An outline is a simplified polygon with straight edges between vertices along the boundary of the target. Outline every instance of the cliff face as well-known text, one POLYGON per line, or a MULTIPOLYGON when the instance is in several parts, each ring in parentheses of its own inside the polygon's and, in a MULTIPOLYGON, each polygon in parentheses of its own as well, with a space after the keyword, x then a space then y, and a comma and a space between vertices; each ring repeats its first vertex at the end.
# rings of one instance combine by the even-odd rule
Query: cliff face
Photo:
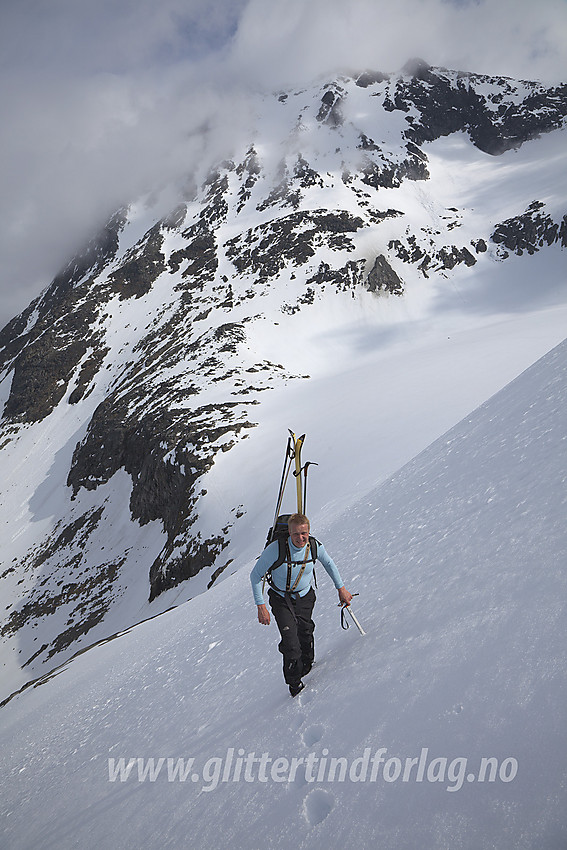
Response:
POLYGON ((426 187, 430 174, 427 144, 452 133, 464 133, 474 147, 494 157, 564 125, 567 108, 567 85, 548 90, 541 85, 437 69, 417 60, 398 75, 367 72, 300 92, 281 93, 258 103, 258 119, 248 141, 165 216, 155 217, 150 201, 132 203, 117 212, 98 236, 63 269, 42 295, 0 333, 0 365, 6 395, 0 444, 7 458, 26 439, 45 442, 43 460, 59 477, 57 510, 45 511, 28 547, 19 544, 0 578, 21 587, 5 616, 1 635, 9 640, 42 618, 50 623, 33 652, 26 648, 21 664, 53 657, 101 622, 118 595, 129 593, 125 566, 135 564, 136 583, 150 599, 205 570, 210 585, 230 563, 223 555, 233 525, 245 514, 245 505, 236 505, 215 532, 201 531, 200 508, 207 499, 202 480, 220 455, 254 432, 256 406, 291 382, 308 379, 309 363, 301 371, 274 358, 259 329, 271 324, 273 334, 293 332, 293 320, 347 292, 354 301, 368 291, 374 298, 403 298, 408 279, 426 281, 483 263, 503 262, 511 254, 533 253, 567 241, 567 216, 548 209, 542 197, 498 221, 488 218, 474 234, 461 228, 465 211, 418 192, 408 204, 407 184, 426 187), (131 535, 116 535, 116 511, 126 498, 128 515, 144 541, 137 552, 131 535), (415 199, 428 208, 429 227, 415 219, 415 199), (150 541, 141 533, 145 527, 156 529, 150 541))

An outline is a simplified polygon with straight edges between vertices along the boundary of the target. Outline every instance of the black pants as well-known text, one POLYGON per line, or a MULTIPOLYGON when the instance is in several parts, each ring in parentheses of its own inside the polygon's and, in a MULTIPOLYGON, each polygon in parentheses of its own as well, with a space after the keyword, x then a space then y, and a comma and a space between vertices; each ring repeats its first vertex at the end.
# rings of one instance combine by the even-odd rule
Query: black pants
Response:
POLYGON ((312 619, 312 613, 316 598, 313 587, 302 597, 296 595, 294 599, 289 594, 284 598, 270 588, 268 595, 269 602, 281 636, 281 640, 278 647, 283 656, 283 674, 287 685, 297 685, 301 679, 305 667, 312 664, 314 659, 314 634, 315 625, 312 619))

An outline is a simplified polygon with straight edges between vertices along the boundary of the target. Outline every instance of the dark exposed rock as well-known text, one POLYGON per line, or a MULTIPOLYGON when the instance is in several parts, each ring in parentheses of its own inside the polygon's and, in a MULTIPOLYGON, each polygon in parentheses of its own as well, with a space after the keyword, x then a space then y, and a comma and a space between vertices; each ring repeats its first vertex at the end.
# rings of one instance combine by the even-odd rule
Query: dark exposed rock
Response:
POLYGON ((338 291, 343 291, 352 290, 362 283, 365 260, 358 261, 349 261, 344 267, 337 269, 332 268, 328 263, 321 263, 316 274, 309 278, 306 282, 307 288, 305 296, 299 299, 299 303, 313 303, 315 290, 310 286, 314 283, 320 291, 327 285, 331 285, 338 291))
POLYGON ((270 192, 266 199, 257 205, 256 209, 261 212, 272 206, 291 207, 295 210, 299 208, 304 193, 300 190, 305 190, 317 185, 322 186, 323 182, 319 173, 313 169, 302 155, 299 153, 292 173, 289 172, 284 160, 280 165, 278 182, 270 192))
POLYGON ((404 286, 402 281, 383 255, 378 255, 375 260, 372 268, 366 279, 365 284, 367 289, 372 292, 388 292, 392 294, 399 295, 403 294, 404 286))
POLYGON ((410 263, 414 264, 420 261, 427 256, 429 265, 431 258, 417 242, 416 236, 412 234, 407 237, 406 245, 399 240, 391 240, 388 246, 390 250, 395 250, 396 256, 405 263, 410 263))
POLYGON ((227 323, 218 327, 214 332, 214 339, 223 343, 219 346, 219 352, 236 351, 238 343, 242 342, 246 339, 244 330, 241 325, 234 323, 227 323))
POLYGON ((228 204, 226 198, 228 187, 228 178, 227 174, 235 168, 233 162, 226 162, 217 170, 210 174, 205 184, 206 189, 202 211, 200 215, 200 219, 204 228, 207 229, 213 228, 224 221, 228 212, 228 204))
POLYGON ((453 269, 458 263, 463 263, 467 266, 471 266, 475 265, 477 261, 470 251, 466 247, 460 249, 454 246, 450 249, 444 248, 437 252, 436 257, 440 263, 443 269, 453 269))
POLYGON ((83 362, 81 369, 75 383, 75 388, 69 396, 68 402, 71 404, 76 404, 84 397, 88 395, 92 388, 92 381, 98 372, 105 357, 111 350, 106 347, 99 347, 83 362))
POLYGON ((8 419, 32 422, 40 420, 47 416, 65 395, 70 380, 89 346, 97 347, 98 335, 91 331, 92 311, 84 304, 73 310, 74 302, 70 292, 58 299, 58 306, 62 311, 54 322, 48 312, 36 322, 28 337, 27 344, 13 360, 14 373, 10 395, 5 405, 4 416, 8 419), (64 309, 69 303, 69 311, 64 309))
POLYGON ((337 127, 343 124, 343 116, 341 110, 341 103, 343 91, 340 87, 334 87, 328 89, 322 97, 319 111, 317 115, 317 120, 321 123, 325 123, 332 127, 337 127))
POLYGON ((91 278, 103 270, 116 254, 118 247, 119 236, 125 225, 128 210, 122 208, 110 218, 108 222, 93 239, 88 242, 84 250, 74 257, 55 278, 50 288, 49 300, 53 305, 53 300, 57 298, 59 292, 67 293, 71 287, 78 283, 87 276, 91 278))
POLYGON ((89 348, 98 350, 101 335, 93 325, 98 309, 97 293, 92 291, 92 282, 96 274, 101 272, 117 251, 119 234, 124 226, 127 212, 120 210, 76 258, 70 261, 54 279, 51 285, 21 316, 7 325, 0 338, 3 346, 0 356, 2 368, 14 367, 14 373, 10 394, 3 415, 8 419, 30 422, 41 420, 50 413, 63 397, 77 366, 89 348))
POLYGON ((427 251, 418 241, 415 234, 410 234, 404 244, 401 240, 391 240, 388 247, 395 251, 397 257, 405 263, 419 264, 420 271, 427 277, 430 270, 451 270, 460 263, 470 267, 476 264, 477 260, 469 249, 465 246, 460 248, 453 245, 436 249, 431 245, 427 251))
POLYGON ((362 88, 366 88, 375 84, 386 81, 388 79, 388 75, 380 72, 370 71, 366 71, 359 75, 355 83, 362 88))
POLYGON ((257 204, 256 208, 260 213, 272 206, 291 207, 298 210, 301 200, 301 192, 299 187, 293 184, 293 179, 289 172, 285 161, 282 160, 279 167, 278 177, 278 181, 265 199, 261 202, 257 204))
POLYGON ((487 243, 483 238, 477 240, 472 243, 475 250, 477 254, 481 253, 485 253, 488 249, 487 243))
POLYGON ((513 91, 516 84, 504 78, 496 79, 465 73, 458 76, 455 85, 451 74, 432 69, 424 63, 409 81, 402 77, 396 84, 394 100, 384 101, 384 108, 408 113, 406 137, 417 145, 460 131, 468 132, 472 142, 481 150, 492 155, 498 155, 544 133, 561 126, 567 115, 567 84, 548 89, 535 83, 524 83, 526 94, 523 100, 513 98, 502 100, 502 94, 513 91), (500 100, 495 88, 493 95, 483 93, 487 83, 497 83, 500 87, 500 100), (420 114, 419 119, 409 114, 412 105, 420 114))
POLYGON ((49 640, 22 662, 23 668, 29 665, 39 656, 43 654, 47 660, 70 646, 79 638, 85 635, 103 619, 113 601, 114 582, 121 566, 121 561, 99 563, 95 569, 85 570, 81 555, 81 547, 88 545, 89 535, 93 533, 101 519, 104 508, 98 507, 72 521, 32 554, 28 567, 37 573, 51 563, 47 576, 33 587, 26 600, 6 618, 0 632, 2 636, 13 634, 27 626, 54 615, 64 607, 67 611, 67 628, 50 632, 43 631, 44 639, 49 633, 49 640), (63 561, 64 567, 63 577, 59 579, 60 566, 63 561), (69 559, 65 559, 66 552, 73 553, 69 559))
POLYGON ((121 299, 133 297, 139 298, 148 292, 159 275, 166 270, 165 259, 161 249, 163 240, 162 223, 160 222, 153 227, 146 235, 142 243, 135 246, 126 256, 120 268, 108 278, 121 299))
POLYGON ((375 189, 384 188, 397 188, 407 179, 416 181, 429 179, 429 172, 427 166, 427 156, 412 143, 407 143, 406 147, 407 155, 401 162, 391 162, 387 160, 377 160, 368 155, 361 166, 362 182, 375 189))
POLYGON ((307 189, 316 186, 323 187, 323 182, 321 176, 318 171, 310 167, 310 166, 306 159, 299 153, 296 163, 293 174, 294 179, 299 182, 299 184, 302 188, 307 189))
POLYGON ((496 227, 491 237, 493 242, 503 245, 511 251, 521 256, 525 250, 529 254, 533 254, 545 245, 549 246, 558 242, 562 247, 567 247, 567 215, 563 216, 561 222, 554 222, 550 215, 542 212, 544 204, 538 201, 533 201, 522 215, 507 220, 496 227))
POLYGON ((348 249, 352 246, 346 234, 354 233, 364 225, 363 220, 344 211, 334 213, 326 210, 318 210, 311 212, 302 212, 292 214, 252 229, 226 242, 226 253, 239 273, 257 274, 260 282, 278 275, 288 263, 299 266, 305 263, 313 256, 318 245, 325 244, 337 250, 348 249))
POLYGON ((182 262, 187 260, 187 264, 182 273, 183 279, 193 277, 200 289, 205 282, 213 280, 218 266, 217 245, 213 232, 198 222, 182 234, 187 241, 186 247, 172 253, 169 259, 169 267, 172 272, 176 272, 180 267, 182 262))
POLYGON ((261 168, 259 159, 253 145, 251 146, 244 161, 236 168, 236 172, 241 179, 242 183, 238 197, 239 198, 238 213, 243 208, 246 202, 250 197, 252 190, 258 179, 261 173, 261 168))
POLYGON ((162 227, 168 230, 176 230, 180 228, 184 221, 187 213, 187 205, 183 203, 177 206, 172 212, 163 219, 161 223, 162 227))
MULTIPOLYGON (((109 397, 95 410, 85 439, 76 448, 67 482, 76 494, 81 487, 91 490, 108 481, 121 468, 132 476, 131 515, 142 524, 161 519, 168 538, 164 550, 150 569, 151 598, 167 586, 172 586, 206 566, 212 565, 219 551, 217 543, 194 541, 177 561, 175 567, 168 565, 168 557, 176 546, 175 541, 180 538, 190 540, 189 528, 193 520, 192 509, 197 498, 196 487, 198 480, 213 464, 215 454, 243 430, 253 426, 238 414, 236 402, 193 409, 162 409, 139 418, 128 415, 128 399, 109 397)), ((225 326, 219 333, 219 339, 232 338, 235 329, 225 326)))

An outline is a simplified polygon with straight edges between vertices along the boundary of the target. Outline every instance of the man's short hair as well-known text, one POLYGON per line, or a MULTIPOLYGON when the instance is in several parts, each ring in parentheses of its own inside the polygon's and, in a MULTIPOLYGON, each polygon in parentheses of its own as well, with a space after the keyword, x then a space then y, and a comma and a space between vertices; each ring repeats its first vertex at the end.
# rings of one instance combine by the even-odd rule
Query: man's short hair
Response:
POLYGON ((310 522, 307 516, 301 513, 295 513, 290 516, 288 522, 288 530, 291 531, 292 526, 294 527, 303 525, 307 525, 308 529, 310 528, 310 522))

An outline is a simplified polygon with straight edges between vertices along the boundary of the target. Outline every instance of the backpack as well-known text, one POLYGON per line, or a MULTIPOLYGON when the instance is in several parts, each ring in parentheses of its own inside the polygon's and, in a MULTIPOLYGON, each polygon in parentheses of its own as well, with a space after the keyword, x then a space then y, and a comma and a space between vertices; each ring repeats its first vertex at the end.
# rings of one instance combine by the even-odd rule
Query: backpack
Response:
MULTIPOLYGON (((278 543, 278 556, 274 562, 265 574, 264 578, 272 588, 276 589, 272 579, 272 571, 284 563, 288 563, 288 573, 286 585, 286 591, 293 590, 290 586, 291 580, 291 554, 289 550, 288 539, 289 534, 288 527, 288 520, 292 514, 286 514, 277 517, 276 523, 268 532, 265 548, 271 543, 277 541, 278 543)), ((315 537, 309 536, 309 544, 311 557, 305 561, 302 569, 296 581, 297 584, 302 574, 307 560, 312 561, 314 566, 317 559, 317 548, 318 542, 315 537)), ((313 569, 313 574, 315 587, 317 587, 315 569, 313 569)), ((281 591, 281 587, 277 589, 281 591)))

